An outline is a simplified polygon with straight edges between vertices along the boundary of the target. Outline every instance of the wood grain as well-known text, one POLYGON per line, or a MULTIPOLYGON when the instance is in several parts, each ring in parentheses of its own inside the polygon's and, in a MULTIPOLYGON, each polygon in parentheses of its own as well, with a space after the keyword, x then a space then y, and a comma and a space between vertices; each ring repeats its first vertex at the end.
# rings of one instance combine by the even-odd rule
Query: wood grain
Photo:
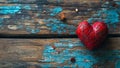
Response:
MULTIPOLYGON (((68 39, 62 38, 64 39, 0 39, 0 67, 2 68, 6 67, 4 68, 21 68, 19 67, 27 68, 34 68, 43 67, 43 65, 47 64, 47 65, 49 64, 50 65, 51 63, 52 67, 62 66, 63 64, 66 65, 71 66, 67 64, 70 64, 68 63, 60 63, 62 64, 55 62, 53 63, 52 61, 48 62, 44 60, 42 60, 46 57, 43 55, 45 47, 48 46, 48 45, 54 47, 52 46, 58 45, 54 43, 60 43, 64 44, 65 42, 66 46, 67 46, 71 45, 68 43, 72 43, 75 47, 70 48, 70 50, 73 51, 79 50, 83 50, 84 53, 84 49, 85 50, 87 49, 83 46, 75 46, 79 44, 76 43, 81 43, 78 39, 74 38, 68 39)), ((106 52, 105 55, 107 52, 108 56, 109 57, 114 56, 116 54, 118 57, 120 54, 118 53, 111 53, 108 51, 117 50, 119 51, 120 49, 119 44, 120 46, 119 40, 120 42, 120 38, 109 38, 103 45, 103 46, 100 50, 100 51, 104 51, 102 53, 98 55, 99 51, 95 54, 96 56, 100 57, 100 55, 104 54, 104 52, 106 52)), ((103 66, 104 67, 109 67, 114 68, 115 64, 118 61, 114 61, 114 63, 110 62, 108 62, 108 65, 100 64, 101 63, 94 64, 98 66, 98 68, 100 67, 99 65, 103 66)), ((63 47, 61 50, 61 47, 59 47, 54 50, 61 52, 63 52, 61 51, 67 48, 68 48, 70 47, 63 47)), ((120 58, 117 58, 116 56, 116 60, 120 60, 120 58)), ((102 61, 106 62, 109 60, 104 60, 102 61)), ((102 57, 101 55, 101 58, 105 56, 103 55, 102 57)), ((86 54, 85 54, 86 56, 88 55, 86 54)), ((62 56, 61 57, 62 59, 62 56)), ((64 59, 64 56, 63 57, 64 59)), ((115 57, 114 58, 115 60, 115 57)))

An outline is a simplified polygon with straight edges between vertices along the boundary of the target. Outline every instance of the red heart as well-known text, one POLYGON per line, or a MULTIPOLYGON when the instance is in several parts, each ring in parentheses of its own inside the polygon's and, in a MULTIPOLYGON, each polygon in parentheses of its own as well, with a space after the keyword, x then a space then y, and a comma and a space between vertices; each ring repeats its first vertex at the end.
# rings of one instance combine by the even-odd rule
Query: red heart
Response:
POLYGON ((92 26, 86 21, 82 21, 84 22, 81 22, 77 28, 76 33, 81 41, 82 43, 83 41, 83 45, 84 43, 86 47, 90 50, 92 50, 98 47, 105 39, 108 33, 108 29, 106 24, 103 22, 95 22, 92 26))

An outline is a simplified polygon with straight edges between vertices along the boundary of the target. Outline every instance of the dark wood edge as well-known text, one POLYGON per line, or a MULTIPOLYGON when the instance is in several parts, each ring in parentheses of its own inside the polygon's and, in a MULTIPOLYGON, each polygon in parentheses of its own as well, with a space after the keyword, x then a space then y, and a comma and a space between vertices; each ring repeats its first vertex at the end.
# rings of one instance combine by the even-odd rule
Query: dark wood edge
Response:
MULTIPOLYGON (((35 39, 33 38, 37 39, 41 39, 40 38, 42 39, 49 38, 78 38, 77 35, 73 34, 74 35, 64 34, 39 34, 41 35, 37 34, 0 34, 0 38, 17 38, 15 39, 19 38, 23 38, 26 39, 24 38, 29 39, 33 39, 31 38, 35 39)), ((108 34, 108 37, 120 37, 120 34, 108 34)))

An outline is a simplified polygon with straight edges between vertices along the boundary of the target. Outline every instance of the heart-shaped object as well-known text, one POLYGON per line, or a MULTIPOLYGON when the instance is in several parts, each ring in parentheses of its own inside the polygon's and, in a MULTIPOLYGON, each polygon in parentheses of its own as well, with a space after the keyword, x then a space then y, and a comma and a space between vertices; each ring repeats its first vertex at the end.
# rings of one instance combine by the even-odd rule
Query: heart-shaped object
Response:
POLYGON ((100 46, 100 45, 105 39, 108 33, 108 29, 106 24, 103 22, 96 22, 93 24, 92 25, 87 22, 88 21, 84 21, 82 22, 81 22, 77 28, 76 33, 83 44, 90 50, 92 50, 100 46))

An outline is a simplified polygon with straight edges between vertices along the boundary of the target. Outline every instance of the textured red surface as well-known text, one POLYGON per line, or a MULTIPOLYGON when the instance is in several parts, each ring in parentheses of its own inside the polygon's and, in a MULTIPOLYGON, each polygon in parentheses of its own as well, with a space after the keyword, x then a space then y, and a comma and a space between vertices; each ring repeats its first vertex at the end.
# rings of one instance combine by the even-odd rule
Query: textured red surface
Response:
POLYGON ((83 44, 85 44, 86 47, 90 50, 92 50, 98 47, 99 47, 99 46, 105 39, 108 33, 108 29, 106 24, 103 22, 95 22, 95 23, 91 25, 86 21, 82 21, 84 22, 81 22, 77 28, 76 33, 83 44))

